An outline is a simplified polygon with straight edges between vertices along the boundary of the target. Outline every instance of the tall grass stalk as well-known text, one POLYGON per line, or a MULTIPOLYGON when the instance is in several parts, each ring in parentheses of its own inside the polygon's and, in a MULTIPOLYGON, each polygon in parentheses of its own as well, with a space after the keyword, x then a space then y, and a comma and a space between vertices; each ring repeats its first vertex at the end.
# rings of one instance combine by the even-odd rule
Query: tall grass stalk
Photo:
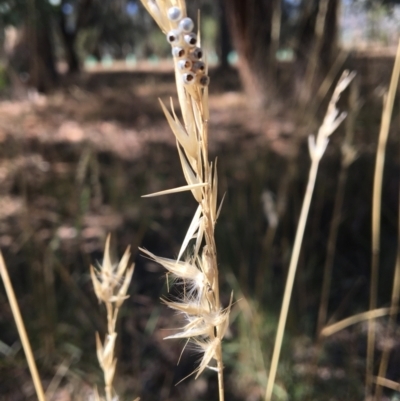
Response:
POLYGON ((46 400, 42 385, 33 354, 25 327, 15 295, 10 278, 9 279, 8 271, 1 252, 0 253, 0 274, 2 278, 13 315, 21 341, 26 357, 36 393, 39 401, 44 401, 46 400))
POLYGON ((296 272, 305 228, 315 184, 317 174, 320 161, 327 147, 330 135, 334 132, 347 115, 339 112, 335 106, 341 94, 349 84, 354 77, 354 73, 350 73, 346 70, 342 75, 337 84, 331 99, 323 122, 316 137, 309 135, 309 149, 311 160, 311 164, 306 191, 297 228, 284 294, 273 353, 266 391, 265 400, 270 401, 272 396, 284 333, 293 287, 296 272))
POLYGON ((327 249, 327 253, 325 261, 320 302, 319 307, 317 323, 317 335, 318 337, 327 320, 327 314, 333 265, 340 222, 346 182, 347 182, 348 167, 352 164, 356 157, 357 153, 352 144, 354 133, 355 118, 359 109, 358 100, 358 86, 357 79, 354 79, 350 87, 349 106, 349 112, 345 124, 345 128, 346 132, 344 140, 341 147, 341 166, 334 204, 333 214, 330 227, 327 249))
MULTIPOLYGON (((386 148, 396 92, 398 85, 400 70, 400 40, 399 42, 395 62, 392 74, 388 93, 385 97, 378 143, 375 168, 373 192, 372 223, 372 255, 371 268, 369 309, 372 310, 376 308, 377 304, 378 280, 379 276, 380 240, 380 223, 382 195, 383 174, 386 148)), ((370 320, 368 326, 367 353, 365 394, 366 398, 372 393, 372 383, 374 360, 375 336, 375 324, 374 320, 370 320)))
POLYGON ((400 384, 391 380, 387 379, 383 377, 375 377, 374 380, 375 383, 380 386, 386 387, 390 389, 397 391, 395 392, 400 392, 400 384))
MULTIPOLYGON (((399 210, 398 233, 398 238, 397 253, 392 292, 391 301, 389 322, 387 330, 389 336, 393 336, 398 312, 399 312, 400 281, 400 202, 399 205, 399 210)), ((379 368, 378 377, 382 378, 386 375, 389 359, 390 354, 391 346, 386 345, 382 353, 380 364, 379 368)), ((377 401, 381 399, 382 392, 382 388, 379 381, 376 382, 375 396, 375 400, 377 401)), ((400 190, 399 192, 399 200, 400 198, 400 190)))
MULTIPOLYGON (((341 165, 335 198, 327 245, 327 252, 323 272, 322 288, 317 320, 317 328, 316 332, 317 338, 314 355, 312 360, 308 386, 308 391, 312 390, 317 371, 318 363, 323 345, 324 337, 320 335, 322 330, 327 323, 327 316, 334 258, 339 228, 341 220, 341 213, 344 197, 347 179, 348 169, 355 159, 358 154, 352 144, 354 133, 355 120, 359 109, 358 98, 358 80, 354 79, 350 86, 349 105, 349 112, 345 122, 345 137, 341 147, 341 165)), ((344 301, 349 297, 345 297, 344 301)))
POLYGON ((177 260, 162 258, 142 249, 147 256, 164 266, 181 285, 183 296, 176 302, 164 300, 165 304, 183 315, 187 323, 178 333, 166 338, 185 338, 192 341, 199 351, 204 353, 199 366, 194 372, 197 378, 207 367, 218 373, 219 395, 220 401, 224 401, 223 367, 221 343, 229 324, 229 316, 232 300, 227 308, 223 309, 220 302, 217 254, 214 232, 219 212, 217 205, 217 194, 218 180, 216 163, 209 162, 208 149, 208 122, 209 118, 207 65, 203 60, 204 55, 200 43, 200 30, 197 35, 193 32, 194 22, 187 16, 185 0, 141 0, 144 6, 165 34, 167 41, 171 44, 174 61, 176 83, 179 103, 183 121, 183 125, 175 112, 172 100, 170 112, 162 101, 161 106, 172 131, 176 137, 178 153, 187 185, 182 187, 164 191, 147 196, 155 196, 184 191, 191 191, 198 205, 197 209, 184 239, 177 260))
POLYGON ((323 328, 320 335, 323 337, 327 337, 350 326, 357 324, 364 321, 369 321, 376 318, 385 316, 390 313, 390 308, 381 308, 379 309, 371 310, 354 315, 329 325, 323 328))
MULTIPOLYGON (((125 252, 119 263, 116 265, 112 264, 109 251, 110 243, 110 236, 108 236, 105 247, 103 262, 99 268, 90 267, 90 272, 92 281, 96 295, 100 303, 104 302, 107 313, 107 334, 103 343, 98 333, 96 333, 96 344, 98 361, 104 373, 105 391, 105 401, 112 401, 119 398, 114 395, 113 384, 117 360, 114 356, 116 339, 117 338, 116 325, 119 310, 126 298, 128 299, 127 292, 134 270, 134 265, 128 266, 130 255, 129 247, 125 252)), ((96 400, 102 400, 96 391, 96 400)))

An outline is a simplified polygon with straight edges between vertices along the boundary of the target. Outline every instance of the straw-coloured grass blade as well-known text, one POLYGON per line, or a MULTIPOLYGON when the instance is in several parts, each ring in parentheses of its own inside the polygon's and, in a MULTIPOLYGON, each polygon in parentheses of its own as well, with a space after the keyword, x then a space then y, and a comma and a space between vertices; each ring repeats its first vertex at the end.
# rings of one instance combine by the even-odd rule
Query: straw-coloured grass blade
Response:
POLYGON ((195 159, 197 156, 197 147, 196 138, 194 138, 188 134, 177 118, 173 118, 170 113, 165 106, 161 99, 159 99, 163 111, 166 117, 171 129, 180 145, 182 146, 188 156, 190 156, 195 159))
POLYGON ((206 186, 209 185, 206 183, 198 183, 196 184, 188 185, 171 189, 145 195, 142 195, 143 198, 154 197, 159 196, 176 193, 188 191, 193 191, 206 186))

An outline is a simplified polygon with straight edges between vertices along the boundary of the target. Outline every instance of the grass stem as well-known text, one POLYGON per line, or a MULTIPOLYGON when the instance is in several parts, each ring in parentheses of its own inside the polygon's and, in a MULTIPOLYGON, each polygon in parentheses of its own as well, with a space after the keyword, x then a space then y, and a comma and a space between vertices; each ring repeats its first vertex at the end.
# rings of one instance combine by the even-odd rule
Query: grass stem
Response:
POLYGON ((45 396, 36 365, 34 357, 24 323, 20 311, 18 304, 4 260, 1 251, 0 253, 0 274, 2 278, 13 315, 21 341, 25 354, 34 385, 37 397, 39 401, 46 401, 45 396))
POLYGON ((323 122, 316 137, 309 136, 309 149, 312 162, 310 169, 306 192, 304 197, 297 229, 286 282, 276 337, 266 391, 265 400, 270 401, 272 396, 284 334, 293 287, 295 277, 307 220, 315 185, 319 164, 328 144, 328 139, 345 117, 344 113, 340 114, 336 108, 336 104, 343 90, 349 85, 355 74, 345 71, 342 75, 337 84, 331 99, 323 122))
MULTIPOLYGON (((379 136, 374 178, 373 194, 372 223, 372 255, 371 268, 369 309, 376 309, 377 303, 378 282, 379 274, 380 240, 380 222, 382 197, 383 174, 386 148, 393 109, 394 102, 397 89, 400 71, 400 40, 399 42, 396 57, 391 79, 388 93, 384 100, 384 106, 382 114, 382 121, 379 136)), ((373 318, 368 325, 367 352, 366 375, 365 397, 368 398, 372 391, 375 339, 375 323, 373 318)))
POLYGON ((355 79, 350 87, 349 110, 350 110, 346 120, 346 132, 344 141, 341 150, 342 155, 341 160, 341 166, 334 203, 333 213, 329 233, 327 249, 327 253, 325 261, 320 302, 317 321, 317 337, 327 321, 327 315, 329 300, 329 296, 335 252, 339 228, 347 178, 348 172, 348 168, 355 159, 356 153, 353 148, 352 141, 354 134, 354 129, 355 119, 358 108, 358 89, 357 80, 355 79))
POLYGON ((219 401, 224 401, 224 383, 223 370, 222 353, 222 349, 221 342, 218 347, 218 349, 216 353, 217 355, 221 355, 221 357, 217 359, 218 379, 219 399, 219 401))
MULTIPOLYGON (((400 278, 400 202, 399 204, 399 210, 398 233, 398 238, 397 253, 392 292, 391 301, 390 311, 389 322, 387 330, 389 336, 393 336, 395 328, 396 320, 396 316, 399 311, 400 278)), ((378 377, 383 378, 385 377, 388 365, 391 347, 386 345, 383 350, 380 362, 378 377)), ((382 391, 382 387, 379 381, 377 381, 375 391, 375 400, 377 401, 381 399, 382 391)), ((399 192, 399 200, 400 198, 400 190, 399 192)))
POLYGON ((310 169, 308 182, 306 192, 303 203, 297 230, 287 278, 277 331, 270 371, 268 379, 265 400, 270 401, 271 399, 280 355, 287 318, 296 271, 306 224, 311 202, 316 179, 319 163, 318 159, 314 158, 310 169))

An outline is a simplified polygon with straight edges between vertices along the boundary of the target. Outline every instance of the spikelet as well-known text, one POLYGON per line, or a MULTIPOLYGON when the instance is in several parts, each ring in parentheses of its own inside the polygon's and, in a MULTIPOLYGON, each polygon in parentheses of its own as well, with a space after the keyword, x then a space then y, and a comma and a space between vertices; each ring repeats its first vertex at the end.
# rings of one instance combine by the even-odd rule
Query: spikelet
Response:
MULTIPOLYGON (((109 251, 110 241, 110 236, 108 236, 106 241, 103 262, 99 268, 90 267, 90 272, 92 281, 96 295, 100 303, 104 302, 107 312, 108 331, 103 343, 98 333, 96 333, 96 341, 97 357, 104 374, 105 390, 105 401, 116 401, 119 397, 114 394, 113 383, 117 361, 114 357, 115 344, 117 336, 116 329, 116 323, 119 310, 123 303, 128 297, 126 294, 134 271, 134 265, 128 266, 130 255, 130 251, 128 247, 123 256, 118 264, 112 264, 109 251)), ((95 400, 104 400, 99 395, 97 389, 95 389, 95 400)))
POLYGON ((161 107, 176 139, 179 158, 187 185, 180 187, 151 194, 145 196, 156 196, 184 191, 191 191, 198 206, 181 247, 176 261, 159 257, 146 250, 140 249, 148 257, 164 266, 176 281, 180 281, 184 289, 182 299, 176 302, 162 300, 166 305, 182 314, 186 322, 179 332, 166 338, 188 338, 205 354, 195 373, 197 378, 207 366, 218 372, 220 401, 223 401, 223 369, 221 343, 229 324, 229 316, 233 297, 225 310, 220 305, 217 259, 214 231, 219 213, 217 198, 217 187, 218 183, 216 163, 210 163, 208 156, 208 121, 209 117, 208 98, 208 87, 209 81, 207 64, 203 61, 204 54, 200 44, 200 34, 193 33, 194 23, 186 14, 185 0, 141 0, 145 7, 166 35, 166 40, 171 44, 179 104, 182 116, 182 122, 178 118, 171 100, 170 111, 161 100, 161 107), (184 254, 191 255, 185 260, 181 260, 184 254))

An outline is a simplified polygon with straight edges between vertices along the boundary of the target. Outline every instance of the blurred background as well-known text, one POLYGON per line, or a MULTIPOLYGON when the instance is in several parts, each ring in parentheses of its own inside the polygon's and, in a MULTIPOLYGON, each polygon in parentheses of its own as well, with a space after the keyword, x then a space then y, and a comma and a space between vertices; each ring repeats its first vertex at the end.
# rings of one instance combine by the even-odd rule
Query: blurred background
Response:
MULTIPOLYGON (((170 45, 137 0, 0 0, 0 243, 22 311, 49 400, 88 400, 94 386, 102 387, 102 375, 96 359, 95 332, 105 332, 105 312, 94 297, 88 266, 101 261, 106 235, 111 232, 115 261, 129 245, 137 268, 118 324, 118 364, 115 387, 123 400, 140 396, 143 401, 217 400, 216 375, 209 370, 196 381, 192 378, 174 386, 195 367, 199 356, 187 349, 177 365, 183 342, 162 339, 183 322, 158 301, 167 292, 164 269, 137 254, 139 245, 162 257, 176 256, 197 205, 188 193, 141 200, 141 195, 185 184, 173 138, 157 99, 176 99, 170 45)), ((220 194, 227 194, 216 231, 223 301, 226 306, 233 288, 236 302, 231 315, 231 327, 225 343, 226 399, 256 401, 263 399, 288 266, 310 164, 306 137, 317 132, 336 81, 344 68, 356 71, 357 76, 338 104, 349 116, 333 136, 320 167, 302 250, 275 391, 275 400, 357 401, 364 398, 367 323, 355 324, 320 341, 318 334, 323 326, 368 310, 371 260, 371 213, 374 166, 384 96, 388 88, 400 30, 400 1, 380 0, 188 0, 188 13, 194 20, 200 8, 202 41, 210 67, 210 153, 218 157, 220 194), (321 280, 331 271, 329 292, 321 296, 321 280)), ((399 195, 400 107, 396 100, 386 155, 382 201, 381 240, 378 307, 390 306, 398 243, 399 195)), ((35 394, 4 289, 0 285, 0 401, 35 400, 35 394)), ((386 377, 395 382, 400 380, 400 325, 390 326, 387 317, 378 319, 375 355, 375 374, 384 349, 390 354, 386 377)), ((381 400, 400 400, 400 393, 385 388, 381 400)))

